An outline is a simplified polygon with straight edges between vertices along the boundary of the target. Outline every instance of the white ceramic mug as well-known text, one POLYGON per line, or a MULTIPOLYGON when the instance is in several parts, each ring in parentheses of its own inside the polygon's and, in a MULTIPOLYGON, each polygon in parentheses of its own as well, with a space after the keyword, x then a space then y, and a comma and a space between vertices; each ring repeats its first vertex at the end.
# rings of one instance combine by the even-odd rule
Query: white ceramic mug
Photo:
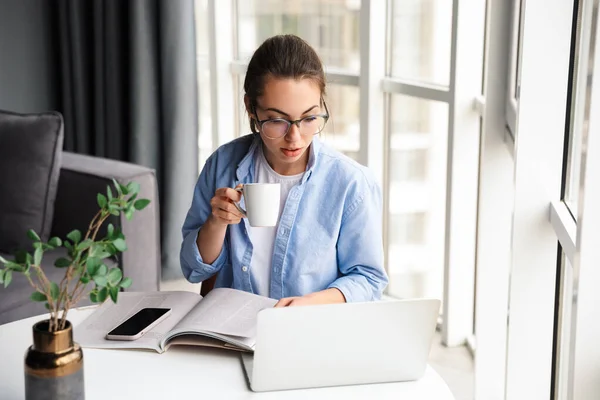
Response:
POLYGON ((246 208, 245 211, 238 203, 234 203, 238 209, 248 220, 251 227, 271 227, 276 226, 279 214, 280 202, 280 193, 281 191, 279 183, 250 183, 244 185, 236 190, 243 194, 246 208))

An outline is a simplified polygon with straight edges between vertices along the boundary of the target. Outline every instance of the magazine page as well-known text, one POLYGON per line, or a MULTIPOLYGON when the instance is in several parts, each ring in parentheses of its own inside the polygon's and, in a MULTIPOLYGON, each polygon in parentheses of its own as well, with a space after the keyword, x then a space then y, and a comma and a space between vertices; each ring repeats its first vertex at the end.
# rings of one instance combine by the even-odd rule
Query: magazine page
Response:
POLYGON ((161 340, 202 298, 199 294, 183 291, 175 291, 171 292, 124 292, 119 294, 117 305, 108 299, 85 320, 74 329, 75 341, 83 347, 94 348, 106 348, 149 349, 162 352, 159 345, 161 340), (107 340, 105 337, 107 333, 131 316, 143 308, 171 308, 171 313, 168 317, 137 340, 125 341, 107 340))
POLYGON ((217 288, 208 293, 172 330, 168 337, 187 332, 199 332, 212 333, 214 337, 218 338, 224 335, 231 336, 236 341, 251 343, 251 341, 245 341, 244 338, 254 339, 256 332, 256 324, 258 312, 263 309, 272 307, 276 304, 277 300, 238 290, 225 288, 217 288))

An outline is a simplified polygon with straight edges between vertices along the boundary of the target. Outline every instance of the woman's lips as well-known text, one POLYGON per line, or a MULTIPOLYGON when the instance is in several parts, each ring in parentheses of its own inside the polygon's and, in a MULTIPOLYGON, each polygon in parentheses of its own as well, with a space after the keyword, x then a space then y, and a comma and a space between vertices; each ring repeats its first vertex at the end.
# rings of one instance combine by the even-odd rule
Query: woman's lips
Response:
POLYGON ((295 157, 301 154, 302 150, 302 148, 291 149, 281 148, 282 151, 286 157, 295 157))

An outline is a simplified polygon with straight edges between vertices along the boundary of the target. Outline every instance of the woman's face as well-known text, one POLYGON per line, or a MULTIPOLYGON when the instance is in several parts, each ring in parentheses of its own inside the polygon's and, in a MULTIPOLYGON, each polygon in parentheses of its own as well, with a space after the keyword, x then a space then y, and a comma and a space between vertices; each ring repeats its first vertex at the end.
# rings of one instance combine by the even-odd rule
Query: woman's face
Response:
MULTIPOLYGON (((293 121, 312 115, 322 114, 326 111, 321 109, 321 92, 317 83, 310 79, 270 78, 266 80, 263 95, 257 99, 256 112, 257 119, 261 121, 269 119, 281 118, 293 121)), ((292 124, 286 135, 282 137, 274 139, 267 137, 261 128, 259 131, 264 144, 265 156, 272 168, 281 175, 294 175, 305 171, 308 160, 308 149, 313 139, 313 134, 302 135, 297 125, 292 124)), ((249 115, 253 112, 246 100, 249 115)))

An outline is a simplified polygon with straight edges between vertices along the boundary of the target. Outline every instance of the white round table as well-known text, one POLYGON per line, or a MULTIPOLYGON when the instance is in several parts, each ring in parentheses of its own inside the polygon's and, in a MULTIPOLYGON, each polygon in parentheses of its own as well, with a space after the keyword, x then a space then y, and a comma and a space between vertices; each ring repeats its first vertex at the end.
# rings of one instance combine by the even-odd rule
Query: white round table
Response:
MULTIPOLYGON (((84 349, 84 364, 86 399, 185 399, 276 399, 280 400, 295 399, 351 399, 454 400, 453 396, 443 380, 429 365, 423 378, 414 382, 391 383, 257 393, 249 389, 238 352, 231 351, 175 346, 162 355, 149 351, 84 349)), ((4 400, 24 399, 24 354, 32 342, 32 324, 47 317, 43 315, 0 325, 0 398, 4 400)), ((90 307, 69 311, 69 319, 75 327, 94 310, 90 307)))

